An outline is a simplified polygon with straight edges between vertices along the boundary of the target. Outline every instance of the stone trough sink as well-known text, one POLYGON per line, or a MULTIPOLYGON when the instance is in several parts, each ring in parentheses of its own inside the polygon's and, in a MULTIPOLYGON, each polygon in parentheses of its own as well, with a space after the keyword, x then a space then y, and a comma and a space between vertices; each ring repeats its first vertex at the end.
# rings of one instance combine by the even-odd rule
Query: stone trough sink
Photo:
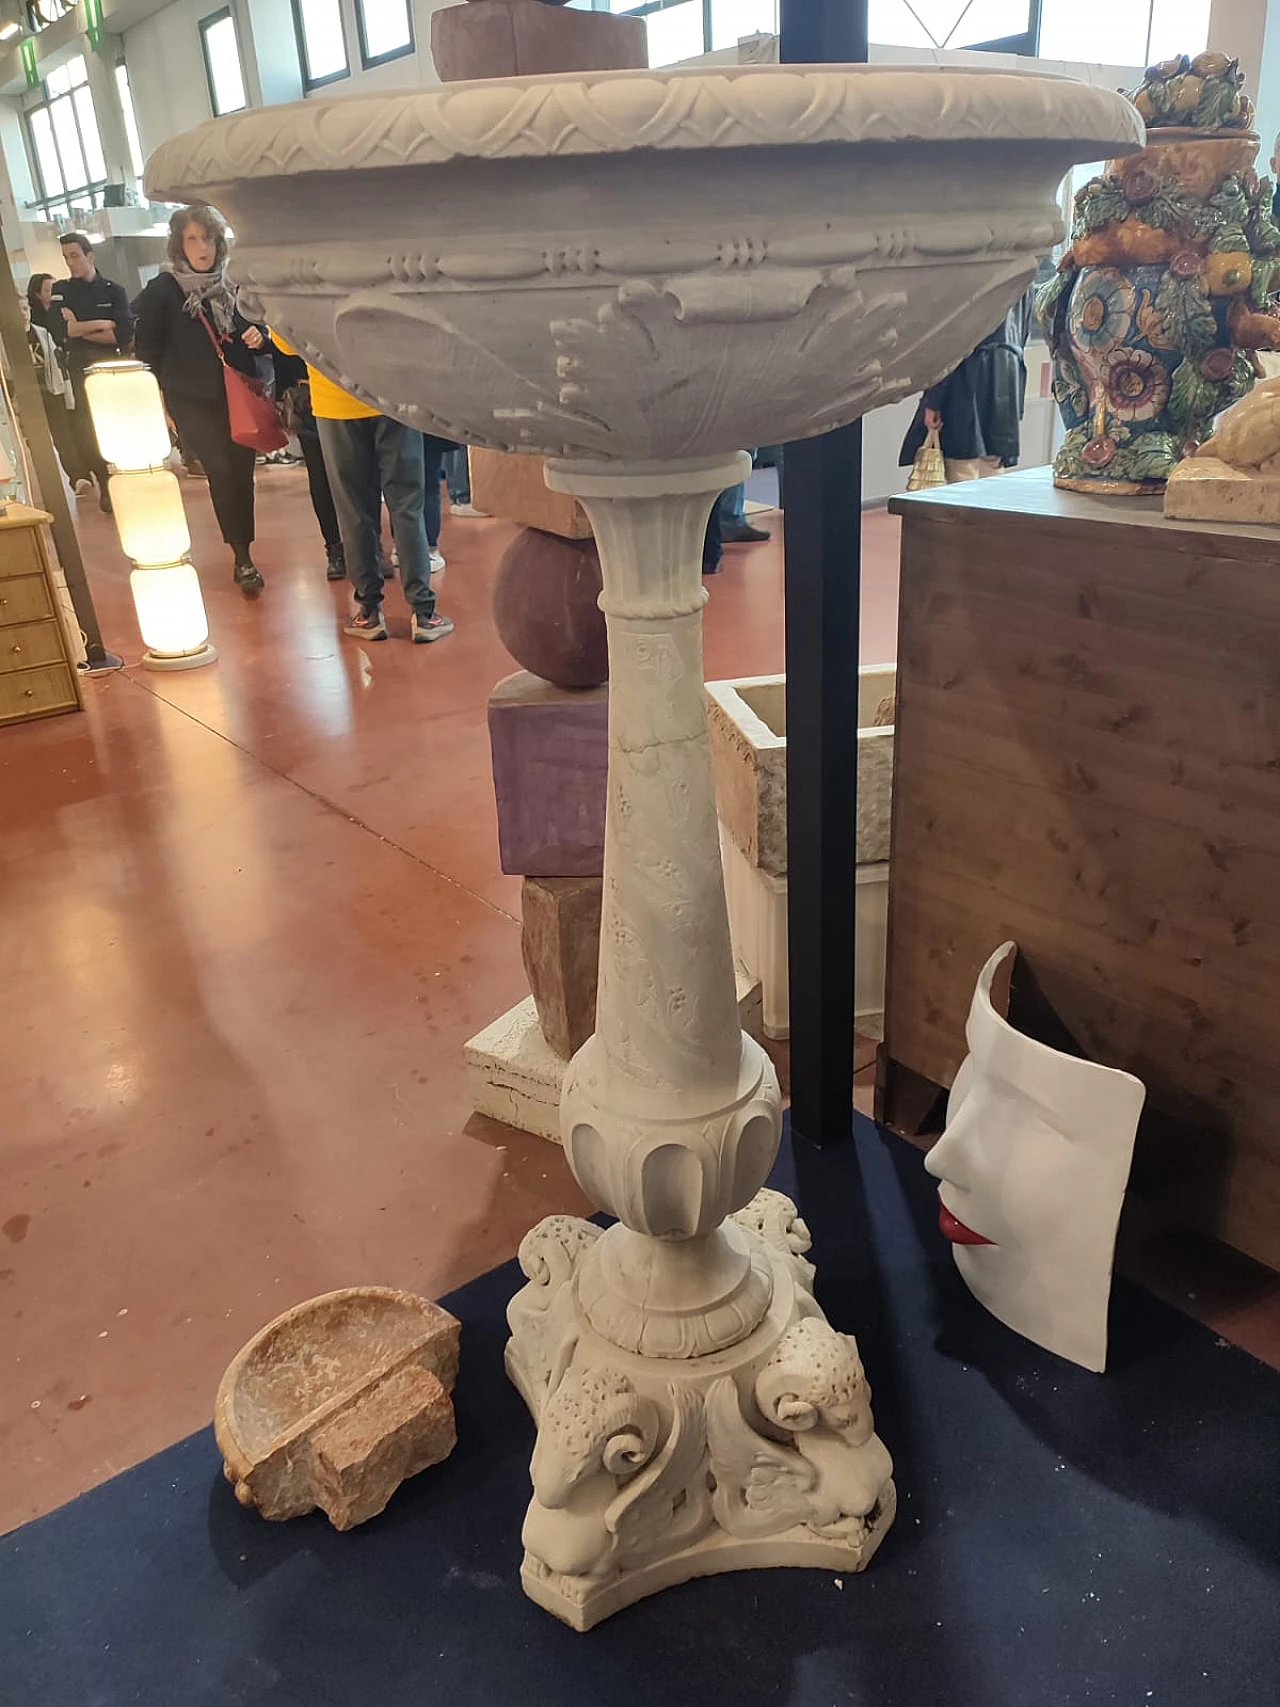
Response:
POLYGON ((379 1513, 401 1481, 448 1456, 456 1441, 451 1395, 458 1369, 460 1325, 448 1312, 431 1302, 395 1289, 367 1286, 336 1291, 298 1305, 268 1324, 236 1355, 221 1381, 215 1405, 215 1433, 237 1500, 270 1519, 287 1519, 320 1507, 337 1529, 348 1529, 379 1513))
MULTIPOLYGON (((730 926, 735 955, 747 974, 762 982, 764 1032, 773 1039, 789 1036, 787 889, 786 708, 784 674, 707 683, 706 689, 710 738, 730 926)), ((872 664, 859 669, 858 789, 855 1017, 863 1034, 879 1037, 883 1021, 896 671, 894 665, 872 664)))

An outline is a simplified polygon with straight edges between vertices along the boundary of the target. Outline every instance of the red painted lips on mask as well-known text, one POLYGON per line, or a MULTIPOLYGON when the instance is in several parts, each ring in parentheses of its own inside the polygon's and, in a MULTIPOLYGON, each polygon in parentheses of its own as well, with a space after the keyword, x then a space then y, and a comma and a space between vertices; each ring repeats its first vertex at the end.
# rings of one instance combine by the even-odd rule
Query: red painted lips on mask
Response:
POLYGON ((993 1241, 969 1228, 949 1211, 940 1200, 939 1207, 939 1226, 944 1236, 954 1244, 973 1245, 994 1245, 993 1241))

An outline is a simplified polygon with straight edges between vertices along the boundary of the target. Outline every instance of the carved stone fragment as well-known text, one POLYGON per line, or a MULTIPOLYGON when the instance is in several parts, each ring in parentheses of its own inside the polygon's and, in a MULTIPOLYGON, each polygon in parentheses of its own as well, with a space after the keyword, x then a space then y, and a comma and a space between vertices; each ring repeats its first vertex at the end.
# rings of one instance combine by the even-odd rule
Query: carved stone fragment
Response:
POLYGON ((450 1455, 456 1439, 451 1395, 458 1368, 460 1327, 453 1317, 433 1303, 390 1288, 361 1287, 331 1293, 292 1308, 260 1331, 235 1357, 220 1383, 215 1408, 215 1433, 237 1500, 270 1519, 285 1519, 323 1508, 336 1528, 347 1529, 379 1513, 401 1481, 450 1455))

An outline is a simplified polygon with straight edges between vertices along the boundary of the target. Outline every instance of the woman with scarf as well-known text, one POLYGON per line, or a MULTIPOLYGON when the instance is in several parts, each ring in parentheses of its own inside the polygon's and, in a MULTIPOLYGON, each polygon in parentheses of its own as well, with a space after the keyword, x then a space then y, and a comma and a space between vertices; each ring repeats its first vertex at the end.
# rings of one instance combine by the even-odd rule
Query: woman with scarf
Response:
POLYGON ((161 272, 148 283, 135 304, 137 356, 154 370, 185 454, 197 460, 207 475, 215 513, 224 538, 235 553, 234 581, 246 595, 256 595, 265 585, 250 555, 254 534, 254 451, 231 439, 222 361, 250 377, 256 377, 254 353, 267 350, 268 335, 241 315, 226 277, 227 241, 225 221, 209 206, 192 206, 177 210, 170 219, 167 258, 161 272))

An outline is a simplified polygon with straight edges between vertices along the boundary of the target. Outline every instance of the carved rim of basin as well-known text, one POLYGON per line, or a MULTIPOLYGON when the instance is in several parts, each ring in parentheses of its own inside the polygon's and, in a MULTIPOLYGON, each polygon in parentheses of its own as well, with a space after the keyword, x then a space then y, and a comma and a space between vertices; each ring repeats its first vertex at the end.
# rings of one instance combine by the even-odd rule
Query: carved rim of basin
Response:
POLYGON ((432 165, 462 158, 514 160, 658 150, 697 150, 822 144, 975 141, 1097 141, 1097 159, 1124 155, 1142 144, 1146 132, 1135 108, 1120 95, 1063 77, 979 67, 785 65, 557 74, 455 83, 428 90, 277 105, 205 123, 163 144, 149 161, 145 185, 156 199, 216 193, 235 180, 432 165))
POLYGON ((1073 161, 1122 157, 1143 143, 1143 122, 1122 96, 1064 78, 983 68, 747 66, 511 78, 265 109, 208 123, 165 144, 151 160, 146 182, 156 198, 206 200, 221 207, 238 232, 232 268, 248 309, 277 326, 314 365, 377 410, 423 430, 497 449, 648 467, 824 432, 937 379, 1001 316, 1062 232, 1055 186, 1073 161))
MULTIPOLYGON (((255 1465, 286 1440, 308 1431, 344 1406, 379 1377, 409 1360, 454 1321, 440 1306, 403 1290, 374 1286, 356 1286, 335 1291, 296 1305, 263 1327, 235 1356, 220 1382, 215 1404, 215 1434, 231 1481, 243 1479, 255 1465)), ((437 1372, 448 1391, 453 1385, 447 1370, 437 1372)))

